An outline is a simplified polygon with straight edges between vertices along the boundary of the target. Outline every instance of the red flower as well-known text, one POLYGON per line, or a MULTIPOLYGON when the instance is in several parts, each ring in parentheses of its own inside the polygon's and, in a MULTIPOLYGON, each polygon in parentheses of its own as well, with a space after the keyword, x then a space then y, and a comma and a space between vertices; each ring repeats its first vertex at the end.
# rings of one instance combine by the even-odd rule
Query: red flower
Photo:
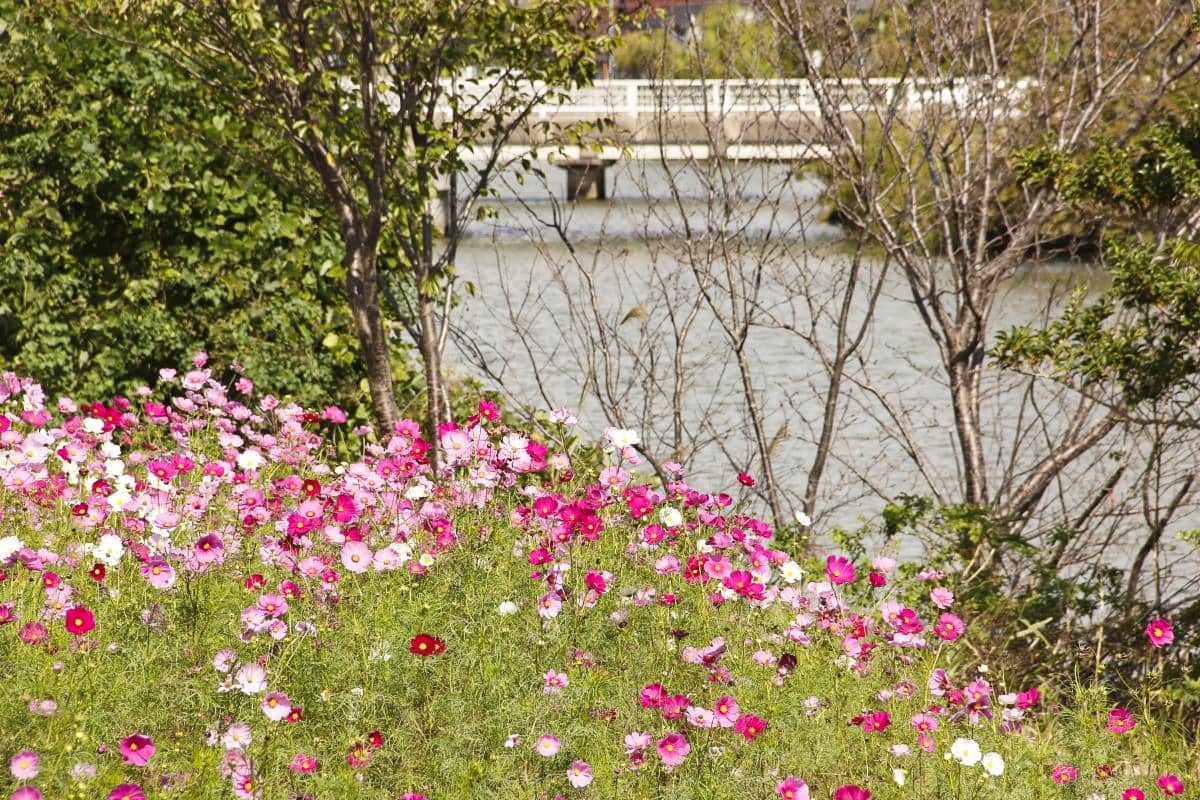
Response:
POLYGON ((297 706, 293 706, 288 714, 285 718, 287 722, 293 724, 303 720, 303 709, 297 706))
POLYGON ((66 611, 65 620, 65 626, 69 633, 77 636, 81 636, 94 629, 95 625, 94 616, 89 610, 81 607, 75 607, 66 611))
POLYGON ((368 734, 368 744, 374 749, 380 749, 383 745, 383 737, 380 731, 376 730, 368 734))
POLYGON ((96 581, 99 582, 104 580, 106 576, 106 568, 104 564, 100 563, 95 563, 91 570, 89 572, 90 577, 96 581))
POLYGON ((410 652, 422 656, 429 656, 439 654, 445 651, 445 644, 443 640, 428 634, 423 633, 414 637, 410 643, 410 652))
POLYGON ((753 487, 756 482, 753 476, 741 471, 737 476, 738 482, 747 487, 753 487))

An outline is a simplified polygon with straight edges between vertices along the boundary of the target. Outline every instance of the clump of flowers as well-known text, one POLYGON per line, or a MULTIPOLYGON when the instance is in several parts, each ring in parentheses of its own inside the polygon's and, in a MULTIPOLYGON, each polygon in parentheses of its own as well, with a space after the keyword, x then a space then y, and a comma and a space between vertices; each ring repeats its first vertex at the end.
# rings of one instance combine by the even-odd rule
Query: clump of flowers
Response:
MULTIPOLYGON (((770 524, 741 508, 730 495, 693 486, 677 462, 646 463, 652 454, 636 431, 610 427, 597 447, 583 441, 572 412, 555 408, 535 434, 509 426, 491 401, 432 432, 407 419, 388 431, 344 431, 348 415, 336 406, 313 412, 257 391, 245 375, 224 383, 201 355, 186 370, 163 370, 156 385, 101 403, 49 398, 34 381, 0 374, 0 653, 11 653, 0 689, 0 730, 17 732, 8 759, 12 800, 81 796, 134 800, 166 796, 303 799, 347 793, 376 800, 425 800, 460 779, 515 796, 532 784, 548 796, 700 796, 716 782, 746 776, 746 798, 865 800, 908 786, 919 796, 949 797, 974 780, 973 792, 1039 793, 1047 778, 1085 792, 1114 777, 1125 758, 1095 768, 1054 739, 1058 698, 972 668, 970 608, 955 596, 953 577, 932 568, 898 564, 893 553, 806 556, 788 551, 770 524), (1028 744, 1040 730, 1064 747, 1057 765, 1039 761, 1028 744), (863 768, 862 751, 882 766, 863 768)), ((1085 721, 1140 758, 1153 717, 1122 706, 1091 710, 1085 721)), ((1186 763, 1163 760, 1156 788, 1163 796, 1183 795, 1186 763)), ((1170 621, 1155 618, 1144 629, 1150 648, 1165 648, 1176 640, 1170 621)), ((753 488, 756 479, 744 471, 727 482, 753 488)), ((1123 800, 1144 800, 1143 789, 1130 785, 1123 800)))

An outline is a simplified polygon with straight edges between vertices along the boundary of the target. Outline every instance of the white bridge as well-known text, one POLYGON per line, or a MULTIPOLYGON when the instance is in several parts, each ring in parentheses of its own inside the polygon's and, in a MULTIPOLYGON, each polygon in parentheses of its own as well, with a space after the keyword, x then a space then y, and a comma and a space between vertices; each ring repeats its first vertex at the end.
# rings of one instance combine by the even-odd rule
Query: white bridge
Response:
MULTIPOLYGON (((882 114, 919 115, 944 106, 970 110, 974 113, 1006 116, 1025 107, 1032 79, 951 78, 932 80, 882 78, 828 80, 817 86, 807 79, 674 81, 611 80, 560 93, 538 84, 487 84, 485 80, 446 82, 446 91, 458 94, 460 108, 487 109, 495 93, 547 99, 534 105, 528 118, 533 123, 548 122, 558 130, 577 123, 606 123, 605 137, 592 146, 558 146, 534 133, 516 134, 498 153, 501 164, 526 158, 547 161, 567 169, 567 198, 605 197, 604 167, 620 160, 690 161, 712 159, 799 162, 827 158, 831 155, 815 133, 826 112, 855 116, 860 123, 882 114)), ((468 163, 486 161, 492 149, 482 145, 464 154, 468 163)), ((444 103, 437 116, 449 120, 450 106, 444 103)))

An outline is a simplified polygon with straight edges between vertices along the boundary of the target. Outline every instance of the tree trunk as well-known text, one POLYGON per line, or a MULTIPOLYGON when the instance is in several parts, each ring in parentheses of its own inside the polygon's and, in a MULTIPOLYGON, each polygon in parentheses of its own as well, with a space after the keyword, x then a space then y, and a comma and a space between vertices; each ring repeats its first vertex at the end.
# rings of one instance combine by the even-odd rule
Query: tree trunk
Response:
POLYGON ((980 401, 979 386, 981 375, 982 349, 977 347, 955 353, 948 366, 951 395, 957 439, 961 451, 965 494, 964 500, 971 505, 982 507, 989 505, 986 466, 980 422, 980 401))
POLYGON ((440 332, 435 313, 437 298, 433 292, 433 223, 429 197, 422 218, 422 261, 416 280, 420 337, 419 344, 424 370, 428 424, 431 434, 430 463, 436 474, 439 464, 438 430, 442 423, 448 421, 449 415, 444 399, 445 389, 441 365, 440 332))
POLYGON ((346 270, 346 291, 352 318, 366 368, 368 384, 379 436, 386 440, 394 431, 399 415, 394 394, 388 343, 378 297, 378 278, 375 255, 363 245, 349 242, 343 259, 346 270))

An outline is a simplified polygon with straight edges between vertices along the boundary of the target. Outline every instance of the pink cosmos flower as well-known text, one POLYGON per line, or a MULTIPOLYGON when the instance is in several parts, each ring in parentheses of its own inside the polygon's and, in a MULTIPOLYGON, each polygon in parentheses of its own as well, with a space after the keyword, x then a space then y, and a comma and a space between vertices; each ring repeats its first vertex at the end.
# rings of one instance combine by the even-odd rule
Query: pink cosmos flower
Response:
POLYGON ((685 736, 678 732, 669 734, 657 743, 657 751, 664 764, 669 767, 681 765, 690 751, 690 746, 685 736))
POLYGON ((789 774, 785 779, 776 784, 775 789, 781 800, 810 800, 810 795, 809 790, 805 782, 789 774))
POLYGON ((160 557, 153 557, 140 567, 140 573, 152 587, 162 590, 171 588, 175 582, 175 570, 166 560, 160 557))
POLYGON ((49 634, 46 628, 38 622, 28 622, 18 631, 18 638, 23 642, 29 645, 34 646, 40 644, 48 639, 49 634))
POLYGON ((43 795, 37 788, 30 786, 21 786, 14 791, 10 796, 9 800, 43 800, 43 795))
POLYGON ((567 770, 567 779, 574 788, 583 788, 589 785, 593 779, 592 769, 588 763, 581 760, 572 761, 571 767, 567 770))
POLYGON ((551 591, 543 595, 539 602, 538 612, 540 616, 545 619, 551 619, 556 617, 561 610, 562 602, 559 594, 555 591, 551 591))
POLYGON ((19 781, 31 780, 38 775, 40 759, 36 752, 29 750, 23 750, 16 753, 10 761, 10 767, 13 777, 19 781))
POLYGON ((553 669, 549 669, 543 676, 545 684, 544 689, 544 693, 549 694, 559 693, 564 688, 569 685, 569 680, 567 674, 558 672, 553 669))
POLYGON ((297 753, 289 766, 291 772, 301 774, 308 774, 316 771, 318 764, 316 758, 302 753, 297 753))
POLYGON ((1151 644, 1155 647, 1160 648, 1172 644, 1174 640, 1174 636, 1172 624, 1168 620, 1161 618, 1150 621, 1145 630, 1146 634, 1151 644))
POLYGON ((716 724, 720 727, 727 728, 734 727, 740 715, 740 708, 735 699, 730 696, 719 697, 714 705, 713 713, 716 724))
POLYGON ((665 688, 661 684, 655 683, 643 687, 639 694, 639 702, 643 708, 657 708, 661 706, 666 696, 665 688))
POLYGON ((141 787, 135 784, 121 784, 112 789, 108 795, 106 800, 145 800, 145 795, 141 787))
POLYGON ((1174 796, 1183 794, 1185 787, 1181 780, 1176 776, 1172 774, 1166 774, 1159 777, 1156 783, 1166 796, 1174 796))
POLYGON ((1124 708, 1118 708, 1109 712, 1107 719, 1106 727, 1109 732, 1119 735, 1127 732, 1133 729, 1136 725, 1136 719, 1133 714, 1124 708))
POLYGON ((939 723, 937 717, 933 715, 924 713, 914 714, 909 723, 918 731, 924 733, 937 731, 939 723))
POLYGON ((556 736, 549 734, 544 734, 537 739, 534 746, 535 751, 544 757, 550 758, 556 755, 560 749, 560 741, 556 736))
POLYGON ((850 583, 854 582, 856 575, 854 564, 849 560, 841 556, 835 555, 831 555, 827 557, 826 568, 826 572, 830 582, 836 585, 850 583))
POLYGON ((843 785, 834 791, 834 800, 870 800, 871 794, 869 790, 855 785, 843 785))
POLYGON ((223 553, 223 541, 217 533, 208 533, 198 538, 193 547, 193 553, 197 562, 202 563, 211 563, 219 561, 223 553))
POLYGON ((276 722, 281 721, 286 718, 291 711, 291 701, 285 693, 279 692, 268 692, 263 698, 261 706, 264 713, 269 719, 276 722))
POLYGON ((141 733, 134 733, 121 740, 119 748, 126 763, 136 766, 145 766, 157 750, 151 738, 141 733))
POLYGON ((965 627, 961 619, 955 615, 944 611, 939 617, 939 620, 934 629, 935 634, 940 638, 947 641, 953 641, 959 638, 963 634, 965 627))
POLYGON ((939 586, 930 591, 930 600, 940 609, 947 609, 954 603, 955 598, 951 590, 945 587, 939 586))
POLYGON ((1129 787, 1121 794, 1121 800, 1145 800, 1145 794, 1139 787, 1129 787))
POLYGON ((1071 765, 1061 763, 1054 766, 1051 773, 1051 778, 1056 784, 1065 785, 1072 783, 1078 776, 1078 769, 1071 765))
POLYGON ((348 541, 341 549, 341 561, 347 570, 354 573, 365 573, 372 563, 373 555, 369 547, 361 541, 348 541))

